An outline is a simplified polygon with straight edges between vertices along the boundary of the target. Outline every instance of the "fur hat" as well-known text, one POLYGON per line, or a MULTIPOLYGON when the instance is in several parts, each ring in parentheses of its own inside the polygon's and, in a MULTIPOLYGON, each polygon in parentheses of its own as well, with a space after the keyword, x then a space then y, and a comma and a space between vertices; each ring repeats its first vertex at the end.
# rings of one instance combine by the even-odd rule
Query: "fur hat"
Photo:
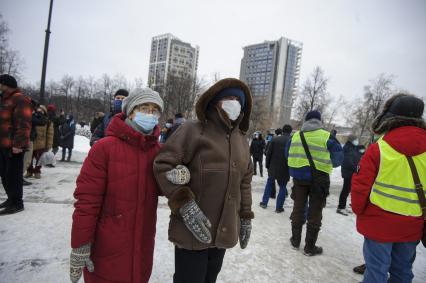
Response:
POLYGON ((393 96, 387 100, 384 106, 382 111, 374 120, 371 127, 372 131, 377 134, 382 134, 396 128, 404 126, 414 126, 426 129, 426 124, 422 117, 424 109, 424 102, 420 99, 412 95, 401 93, 393 96))

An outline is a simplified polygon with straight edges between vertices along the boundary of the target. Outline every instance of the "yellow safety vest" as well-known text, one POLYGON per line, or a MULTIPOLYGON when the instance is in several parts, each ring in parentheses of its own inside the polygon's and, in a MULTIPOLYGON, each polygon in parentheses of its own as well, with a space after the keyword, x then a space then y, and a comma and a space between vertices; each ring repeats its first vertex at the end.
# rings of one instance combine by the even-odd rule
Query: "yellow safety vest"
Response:
MULTIPOLYGON (((387 142, 380 138, 378 144, 380 151, 380 165, 378 174, 370 194, 370 202, 387 211, 401 215, 410 216, 421 216, 422 214, 411 171, 405 155, 400 153, 391 147, 387 142)), ((424 186, 426 183, 426 152, 413 157, 414 162, 419 175, 420 181, 424 186)))
MULTIPOLYGON (((329 150, 327 148, 327 142, 330 137, 330 133, 322 129, 309 132, 303 132, 310 152, 314 163, 317 170, 330 174, 333 169, 329 150)), ((307 166, 310 166, 309 161, 304 150, 299 131, 293 135, 289 151, 288 160, 288 166, 294 168, 299 168, 307 166)))

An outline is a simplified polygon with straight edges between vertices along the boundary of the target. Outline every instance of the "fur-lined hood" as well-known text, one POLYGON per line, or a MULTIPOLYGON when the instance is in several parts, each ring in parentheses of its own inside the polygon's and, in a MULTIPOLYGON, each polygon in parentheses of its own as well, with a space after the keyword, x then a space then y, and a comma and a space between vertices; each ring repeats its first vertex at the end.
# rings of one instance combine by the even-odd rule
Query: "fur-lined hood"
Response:
POLYGON ((233 78, 227 78, 219 81, 209 88, 205 93, 201 95, 196 104, 196 112, 198 120, 202 122, 207 121, 207 108, 211 100, 221 91, 226 88, 230 88, 235 87, 242 89, 244 92, 246 100, 244 110, 244 116, 240 122, 239 127, 242 132, 246 133, 249 128, 250 116, 252 109, 252 98, 250 90, 246 84, 240 80, 233 78))
POLYGON ((417 117, 412 117, 396 115, 389 113, 389 111, 394 101, 401 97, 410 96, 406 94, 397 94, 387 100, 384 106, 382 111, 373 121, 371 126, 371 130, 376 134, 383 134, 393 129, 405 126, 414 126, 422 129, 426 129, 426 124, 424 120, 420 117, 416 118, 417 117))

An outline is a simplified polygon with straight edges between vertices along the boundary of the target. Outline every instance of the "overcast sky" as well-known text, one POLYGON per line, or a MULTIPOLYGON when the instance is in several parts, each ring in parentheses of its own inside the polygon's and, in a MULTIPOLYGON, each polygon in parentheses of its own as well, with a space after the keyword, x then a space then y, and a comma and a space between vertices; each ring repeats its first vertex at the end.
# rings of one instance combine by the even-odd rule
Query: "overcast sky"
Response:
MULTIPOLYGON (((334 0, 321 1, 247 0, 168 0, 143 1, 137 0, 54 0, 53 20, 47 76, 48 80, 59 80, 64 74, 100 77, 103 73, 114 74, 119 73, 130 79, 141 77, 146 84, 147 78, 151 37, 169 32, 186 42, 200 46, 199 68, 198 75, 210 81, 214 72, 219 72, 222 77, 238 77, 243 46, 270 40, 275 40, 282 36, 303 42, 302 65, 302 82, 317 64, 322 67, 330 79, 329 90, 332 95, 342 95, 349 99, 361 96, 363 87, 371 79, 383 72, 396 75, 396 86, 426 98, 426 0, 358 0, 354 1, 334 0)), ((11 30, 10 41, 13 48, 19 50, 25 61, 24 78, 28 81, 35 82, 40 80, 44 39, 48 10, 49 0, 0 0, 0 9, 11 30)))

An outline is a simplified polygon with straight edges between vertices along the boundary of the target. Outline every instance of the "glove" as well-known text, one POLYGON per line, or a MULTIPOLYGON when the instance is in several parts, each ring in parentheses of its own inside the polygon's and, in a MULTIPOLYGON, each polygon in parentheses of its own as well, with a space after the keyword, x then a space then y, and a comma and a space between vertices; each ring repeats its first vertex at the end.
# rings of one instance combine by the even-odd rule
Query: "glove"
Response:
POLYGON ((243 250, 244 249, 246 248, 250 238, 252 228, 251 221, 250 219, 240 219, 240 231, 239 238, 240 246, 243 250))
POLYGON ((212 240, 211 234, 208 228, 211 228, 211 224, 207 217, 203 213, 198 206, 194 200, 191 200, 179 209, 179 211, 183 219, 185 226, 189 229, 196 239, 202 243, 209 244, 212 240))
POLYGON ((85 268, 86 266, 89 272, 93 272, 94 271, 94 267, 93 263, 90 258, 91 244, 87 244, 72 250, 70 257, 70 278, 72 283, 77 283, 81 277, 84 266, 85 268))
POLYGON ((190 181, 190 172, 188 168, 182 165, 179 165, 175 167, 177 168, 171 170, 166 173, 166 177, 168 181, 169 181, 173 184, 180 185, 188 184, 190 181))

